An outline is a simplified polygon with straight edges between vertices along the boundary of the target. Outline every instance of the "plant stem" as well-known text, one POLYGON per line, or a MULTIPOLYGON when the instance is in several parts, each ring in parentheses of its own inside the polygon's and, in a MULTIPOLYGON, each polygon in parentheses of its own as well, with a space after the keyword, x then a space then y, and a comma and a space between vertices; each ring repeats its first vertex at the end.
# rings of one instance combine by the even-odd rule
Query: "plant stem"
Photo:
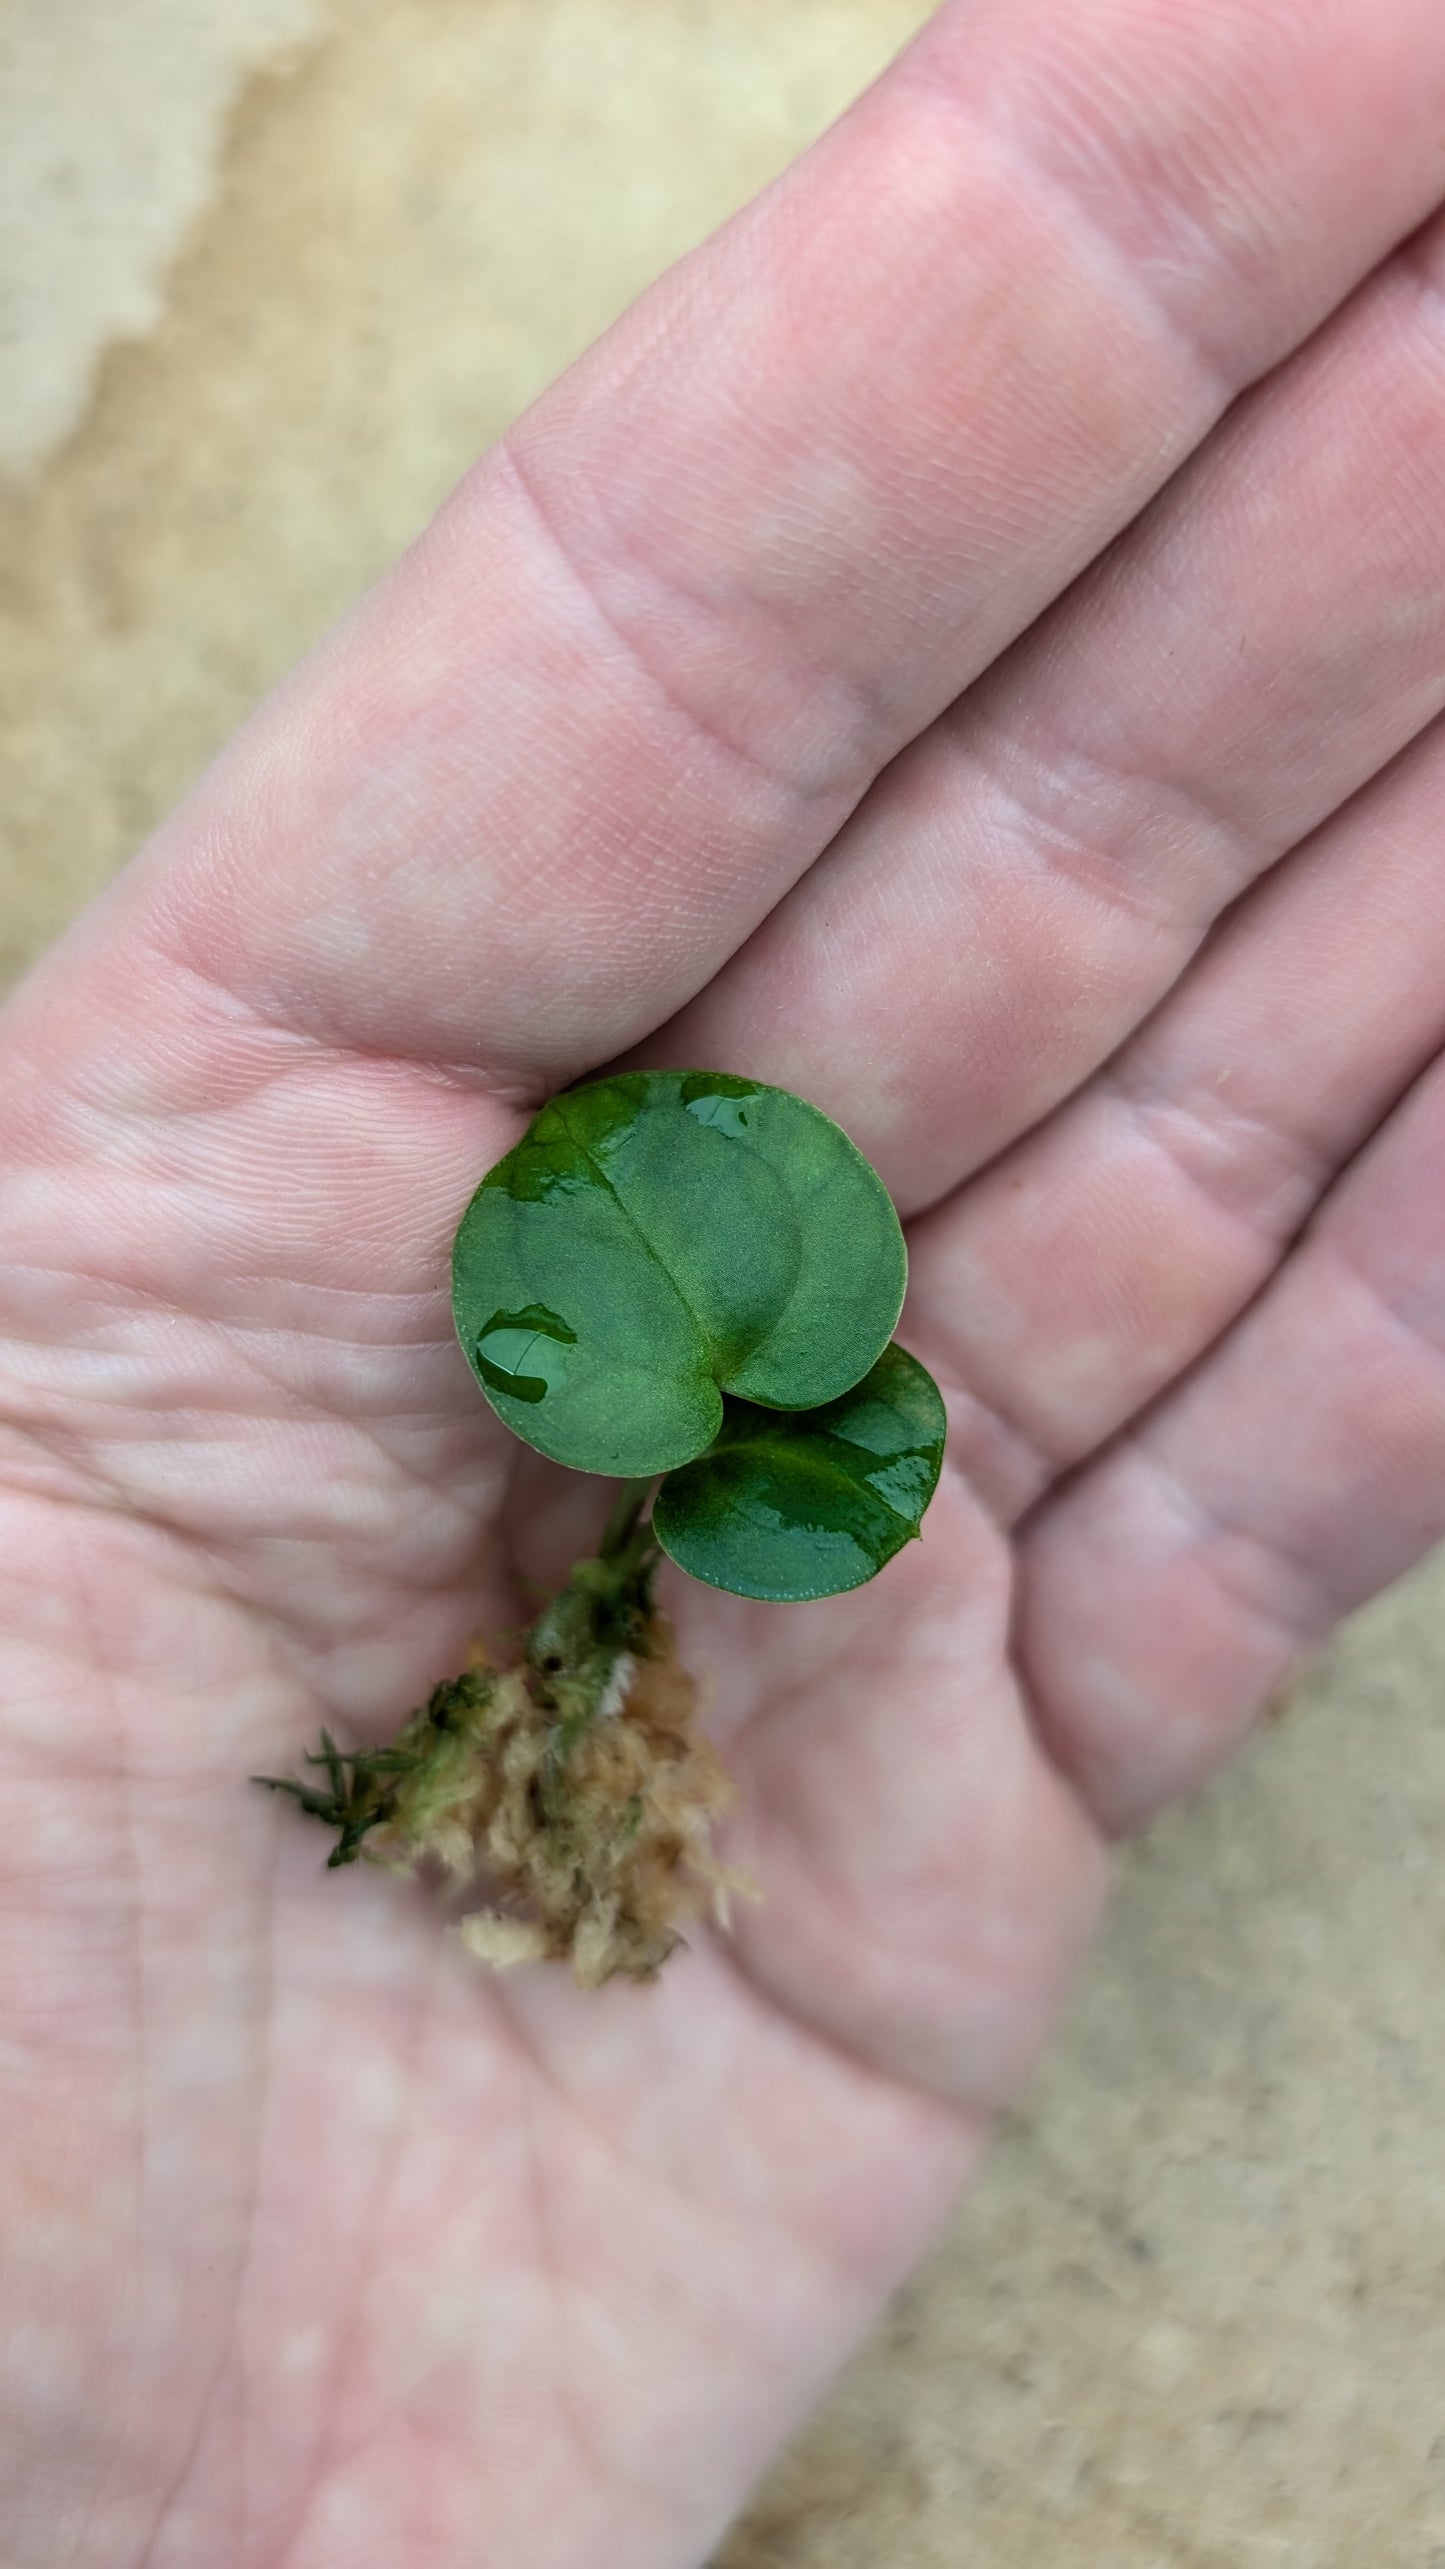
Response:
POLYGON ((599 1546, 598 1557, 605 1560, 614 1558, 625 1551, 642 1515, 653 1486, 653 1476, 623 1482, 606 1524, 599 1546))

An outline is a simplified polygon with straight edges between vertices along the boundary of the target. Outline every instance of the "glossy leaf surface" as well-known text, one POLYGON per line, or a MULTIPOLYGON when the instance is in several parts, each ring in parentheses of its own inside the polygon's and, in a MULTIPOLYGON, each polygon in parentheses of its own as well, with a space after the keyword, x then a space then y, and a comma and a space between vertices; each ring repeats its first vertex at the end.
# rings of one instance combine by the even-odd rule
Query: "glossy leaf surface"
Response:
POLYGON ((628 1073, 555 1098, 477 1191, 456 1236, 452 1292, 459 1338, 495 1410, 518 1435, 553 1459, 578 1469, 633 1477, 662 1472, 702 1454, 720 1429, 724 1393, 785 1410, 813 1409, 857 1383, 887 1344, 902 1302, 907 1265, 900 1225, 881 1181, 836 1124, 788 1092, 718 1073, 628 1073))
POLYGON ((777 1601, 817 1598, 855 1588, 872 1578, 915 1533, 939 1477, 947 1431, 943 1403, 929 1373, 904 1350, 890 1345, 862 1381, 836 1401, 799 1417, 729 1400, 719 1437, 710 1452, 666 1478, 654 1505, 653 1530, 668 1556, 692 1577, 736 1594, 777 1601))

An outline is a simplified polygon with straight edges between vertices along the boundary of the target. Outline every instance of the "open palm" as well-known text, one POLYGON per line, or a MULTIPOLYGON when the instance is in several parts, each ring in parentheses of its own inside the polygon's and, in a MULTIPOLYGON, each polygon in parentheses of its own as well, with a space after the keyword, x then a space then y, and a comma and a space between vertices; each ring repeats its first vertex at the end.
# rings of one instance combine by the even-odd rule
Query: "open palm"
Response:
POLYGON ((1436 0, 963 1, 803 165, 655 293, 476 472, 409 558, 253 724, 176 819, 11 1005, 0 1064, 4 1221, 0 1671, 4 2556, 11 2569, 691 2568, 936 2225, 992 2111, 1021 2080, 1098 1906, 1106 1839, 1209 1770, 1305 1646, 1438 1533, 1445 1490, 1445 922, 1438 853, 1445 761, 1445 229, 1420 229, 1445 185, 1445 27, 1436 0), (668 1597, 743 1794, 737 1841, 766 1893, 729 1940, 704 1935, 653 1985, 582 1997, 555 1971, 487 1980, 405 1885, 320 1872, 321 1840, 244 1780, 290 1763, 319 1722, 374 1737, 596 1534, 604 1494, 521 1455, 474 1396, 441 1281, 459 1207, 545 1094, 618 1057, 727 1067, 795 1087, 840 1119, 883 1172, 909 1224, 913 1281, 903 1329, 950 1399, 951 1458, 923 1540, 857 1595, 816 1607, 757 1607, 679 1585, 668 1597))

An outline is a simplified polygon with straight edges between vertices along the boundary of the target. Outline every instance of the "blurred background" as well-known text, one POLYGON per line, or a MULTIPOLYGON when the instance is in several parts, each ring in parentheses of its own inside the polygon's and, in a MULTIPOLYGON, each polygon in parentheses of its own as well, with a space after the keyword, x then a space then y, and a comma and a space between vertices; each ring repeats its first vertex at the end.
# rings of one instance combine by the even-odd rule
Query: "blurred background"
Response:
MULTIPOLYGON (((9 982, 115 868, 261 693, 412 534, 477 451, 636 291, 800 150, 922 23, 923 0, 0 0, 0 982, 9 982)), ((1440 2044, 1445 1843, 1445 1570, 1432 1564, 1354 1623, 1232 1774, 1130 1852, 1110 1928, 1057 2047, 951 2234, 717 2558, 725 2569, 1360 2569, 1445 2569, 1445 2055, 1440 2044)))

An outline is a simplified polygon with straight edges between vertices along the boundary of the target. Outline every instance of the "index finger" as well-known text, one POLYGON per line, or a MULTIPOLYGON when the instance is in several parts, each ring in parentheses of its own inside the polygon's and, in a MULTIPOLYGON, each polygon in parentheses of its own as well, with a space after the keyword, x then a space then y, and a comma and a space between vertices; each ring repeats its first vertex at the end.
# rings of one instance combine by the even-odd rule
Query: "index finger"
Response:
POLYGON ((825 141, 753 208, 651 293, 472 475, 415 550, 249 728, 121 889, 90 967, 130 1014, 134 929, 259 1014, 323 1042, 468 1070, 518 1097, 546 1088, 638 1040, 703 984, 819 853, 878 770, 1017 634, 1158 486, 1240 387, 1290 348, 1430 204, 1445 177, 1445 25, 1436 0, 1091 0, 958 0, 825 141))

